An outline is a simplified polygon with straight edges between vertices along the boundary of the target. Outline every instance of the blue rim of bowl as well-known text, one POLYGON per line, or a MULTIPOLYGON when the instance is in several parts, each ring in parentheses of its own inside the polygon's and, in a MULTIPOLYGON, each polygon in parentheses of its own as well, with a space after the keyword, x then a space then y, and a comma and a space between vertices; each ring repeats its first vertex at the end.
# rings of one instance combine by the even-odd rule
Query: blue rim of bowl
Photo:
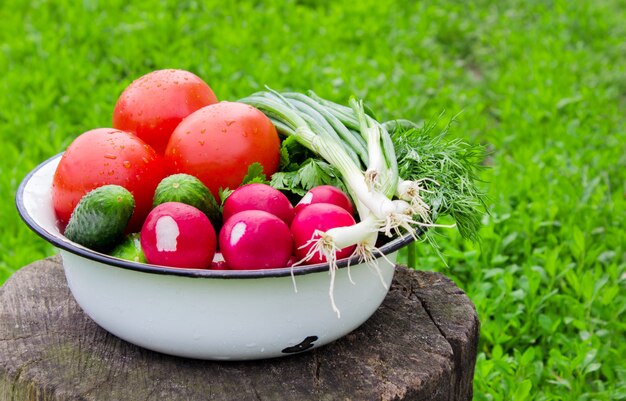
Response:
MULTIPOLYGON (((225 279, 281 277, 293 275, 302 275, 324 271, 328 271, 329 267, 328 263, 323 263, 299 266, 294 268, 288 267, 268 269, 243 270, 186 269, 139 263, 117 258, 79 246, 63 237, 51 234, 40 225, 28 214, 24 202, 24 190, 29 181, 41 168, 62 155, 62 152, 44 161, 28 173, 19 185, 15 199, 18 212, 25 224, 38 235, 56 247, 63 250, 90 260, 116 267, 145 273, 170 275, 199 278, 218 278, 225 279)), ((409 234, 393 239, 382 245, 374 255, 376 257, 383 257, 396 251, 414 241, 413 237, 409 234)), ((343 268, 349 265, 353 266, 362 263, 357 255, 337 261, 337 268, 343 268)), ((418 230, 417 236, 421 236, 423 232, 418 230)))

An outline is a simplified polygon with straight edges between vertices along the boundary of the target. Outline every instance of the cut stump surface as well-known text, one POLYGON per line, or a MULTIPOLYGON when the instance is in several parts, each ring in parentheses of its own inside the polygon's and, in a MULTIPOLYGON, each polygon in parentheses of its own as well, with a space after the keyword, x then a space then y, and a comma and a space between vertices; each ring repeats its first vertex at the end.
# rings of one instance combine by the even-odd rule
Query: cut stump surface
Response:
POLYGON ((465 294, 450 280, 439 273, 415 271, 398 265, 390 292, 376 313, 358 329, 331 344, 309 351, 276 359, 242 362, 216 362, 179 358, 146 350, 121 340, 102 329, 83 313, 69 292, 59 255, 36 262, 17 271, 0 289, 0 400, 107 400, 238 400, 471 400, 473 375, 477 348, 479 324, 474 307, 465 294))

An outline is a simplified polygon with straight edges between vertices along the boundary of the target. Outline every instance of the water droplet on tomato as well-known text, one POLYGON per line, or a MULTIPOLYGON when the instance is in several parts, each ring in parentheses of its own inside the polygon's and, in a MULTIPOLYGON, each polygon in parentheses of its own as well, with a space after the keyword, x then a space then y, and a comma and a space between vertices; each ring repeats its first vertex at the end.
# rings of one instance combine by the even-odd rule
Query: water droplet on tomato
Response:
POLYGON ((197 142, 202 146, 204 145, 205 141, 204 140, 201 140, 197 142))
POLYGON ((236 120, 226 120, 225 122, 227 126, 229 126, 236 122, 236 120))
POLYGON ((123 166, 128 169, 132 166, 131 165, 130 161, 126 161, 128 160, 124 161, 123 162, 123 166))
POLYGON ((105 158, 113 160, 117 158, 117 156, 113 154, 105 154, 104 156, 105 158))
POLYGON ((149 161, 146 157, 142 157, 142 161, 146 164, 150 163, 149 162, 149 161))
POLYGON ((204 134, 206 132, 206 128, 204 128, 199 132, 202 134, 204 134))

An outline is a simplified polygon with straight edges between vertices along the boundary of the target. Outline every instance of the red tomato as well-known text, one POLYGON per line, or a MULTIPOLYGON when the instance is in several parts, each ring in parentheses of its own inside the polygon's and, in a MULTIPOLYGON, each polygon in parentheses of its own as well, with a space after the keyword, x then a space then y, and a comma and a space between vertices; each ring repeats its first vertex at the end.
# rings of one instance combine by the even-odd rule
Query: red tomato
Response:
POLYGON ((218 102, 211 88, 202 79, 190 72, 182 70, 169 69, 154 71, 143 76, 132 82, 123 92, 116 103, 113 115, 113 127, 136 134, 161 154, 165 151, 170 135, 183 118, 200 108, 218 102))
POLYGON ((130 191, 135 199, 136 206, 128 228, 138 231, 151 208, 154 191, 160 180, 166 176, 165 166, 162 157, 135 135, 110 128, 99 128, 83 133, 74 140, 63 155, 57 168, 53 180, 52 197, 54 209, 62 228, 66 225, 77 203, 88 192, 103 185, 112 184, 121 185, 130 191))
POLYGON ((269 176, 277 171, 280 159, 278 134, 272 122, 259 110, 251 106, 234 102, 222 102, 200 109, 185 118, 173 132, 165 153, 165 157, 174 172, 194 175, 203 182, 219 200, 219 188, 237 188, 247 173, 250 164, 257 162, 263 166, 264 175, 269 176))

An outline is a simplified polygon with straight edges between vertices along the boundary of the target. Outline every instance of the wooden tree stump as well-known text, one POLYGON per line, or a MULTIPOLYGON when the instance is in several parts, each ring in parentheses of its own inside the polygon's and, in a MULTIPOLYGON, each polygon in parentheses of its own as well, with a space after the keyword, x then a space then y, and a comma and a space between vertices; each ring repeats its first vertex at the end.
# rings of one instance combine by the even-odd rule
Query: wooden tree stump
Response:
POLYGON ((391 290, 378 311, 362 326, 342 339, 314 350, 281 358, 246 362, 215 362, 172 357, 143 349, 121 340, 102 329, 85 315, 72 297, 67 286, 60 259, 56 256, 29 265, 16 272, 0 289, 0 400, 238 400, 471 400, 479 324, 473 305, 463 292, 450 280, 438 273, 413 271, 398 265, 391 290))

